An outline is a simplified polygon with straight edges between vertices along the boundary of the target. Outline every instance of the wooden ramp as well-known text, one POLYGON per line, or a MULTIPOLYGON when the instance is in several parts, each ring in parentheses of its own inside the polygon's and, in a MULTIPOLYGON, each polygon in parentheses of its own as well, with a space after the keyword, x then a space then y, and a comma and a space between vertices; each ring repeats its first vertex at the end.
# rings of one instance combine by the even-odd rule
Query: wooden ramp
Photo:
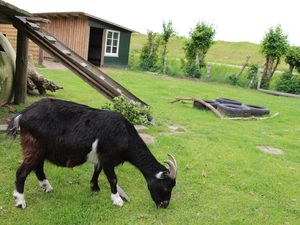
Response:
POLYGON ((53 36, 41 28, 38 24, 31 22, 26 17, 22 17, 16 16, 13 21, 13 25, 26 36, 50 54, 58 59, 68 68, 106 97, 111 100, 115 97, 122 95, 129 101, 134 102, 138 102, 144 105, 148 105, 133 94, 100 70, 100 69, 95 66, 87 61, 67 47, 53 36))

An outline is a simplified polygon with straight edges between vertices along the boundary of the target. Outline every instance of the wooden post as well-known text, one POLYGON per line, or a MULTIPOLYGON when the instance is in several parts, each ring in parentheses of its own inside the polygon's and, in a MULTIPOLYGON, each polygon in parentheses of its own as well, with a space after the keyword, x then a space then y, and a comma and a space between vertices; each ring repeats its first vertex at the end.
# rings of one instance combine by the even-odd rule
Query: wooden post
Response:
POLYGON ((207 81, 209 81, 211 74, 212 63, 208 63, 207 67, 206 80, 207 81))
POLYGON ((101 50, 102 48, 101 55, 100 67, 103 67, 104 65, 104 57, 105 53, 106 39, 106 29, 103 29, 102 40, 102 45, 101 50))
POLYGON ((38 59, 38 63, 39 65, 43 65, 43 52, 42 48, 39 47, 39 52, 38 59))
POLYGON ((27 83, 27 75, 28 55, 28 39, 22 32, 18 30, 17 35, 17 42, 16 63, 16 68, 14 80, 14 103, 16 104, 25 103, 26 99, 27 83))

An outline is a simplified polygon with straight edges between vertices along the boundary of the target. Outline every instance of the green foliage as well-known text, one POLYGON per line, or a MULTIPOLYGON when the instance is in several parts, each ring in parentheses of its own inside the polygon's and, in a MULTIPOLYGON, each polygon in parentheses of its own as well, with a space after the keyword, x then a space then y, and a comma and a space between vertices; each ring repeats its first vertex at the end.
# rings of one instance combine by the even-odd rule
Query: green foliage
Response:
POLYGON ((248 67, 247 72, 247 79, 251 80, 253 77, 254 76, 258 73, 258 70, 259 68, 257 64, 252 64, 248 67))
POLYGON ((232 85, 239 85, 239 77, 235 74, 231 74, 233 75, 229 75, 228 80, 229 78, 229 83, 232 85))
POLYGON ((150 115, 150 108, 147 106, 143 106, 139 103, 132 103, 126 100, 123 96, 119 96, 114 98, 112 103, 107 103, 102 106, 101 109, 114 111, 119 112, 130 122, 133 124, 137 124, 139 125, 144 124, 148 124, 148 118, 150 115))
POLYGON ((290 68, 289 73, 292 73, 294 68, 296 68, 298 71, 299 73, 300 69, 300 47, 292 46, 290 46, 287 51, 286 53, 285 60, 286 63, 289 64, 290 68))
POLYGON ((249 82, 248 87, 251 88, 256 88, 257 86, 257 84, 258 80, 257 75, 259 68, 257 64, 251 64, 248 68, 246 73, 246 77, 249 82))
POLYGON ((300 77, 297 75, 292 75, 289 73, 283 73, 281 77, 277 83, 276 88, 276 90, 283 92, 291 93, 296 94, 300 94, 300 77))
POLYGON ((185 71, 189 76, 201 78, 201 69, 206 66, 205 65, 205 57, 208 50, 214 42, 213 41, 215 35, 215 31, 212 26, 203 22, 201 23, 197 23, 195 28, 190 32, 190 39, 187 40, 184 46, 185 55, 185 59, 188 61, 183 63, 183 67, 185 68, 185 71))
POLYGON ((148 40, 144 45, 141 52, 140 57, 140 65, 139 65, 142 70, 151 71, 157 71, 158 69, 158 64, 157 66, 158 60, 158 49, 160 45, 161 40, 157 34, 151 31, 148 31, 147 36, 148 36, 148 40))
POLYGON ((265 57, 269 57, 270 56, 274 59, 280 59, 286 52, 288 48, 288 38, 286 34, 284 34, 280 25, 277 25, 275 28, 271 27, 265 35, 261 44, 261 51, 265 57))
POLYGON ((163 73, 167 74, 167 47, 169 40, 171 36, 175 36, 175 32, 171 21, 167 22, 169 23, 163 22, 163 33, 161 34, 162 42, 162 46, 163 48, 162 53, 162 57, 163 73))
POLYGON ((176 33, 173 26, 172 21, 168 21, 168 23, 164 22, 163 23, 163 33, 161 35, 163 43, 163 45, 167 45, 168 41, 169 41, 170 37, 175 36, 176 33))

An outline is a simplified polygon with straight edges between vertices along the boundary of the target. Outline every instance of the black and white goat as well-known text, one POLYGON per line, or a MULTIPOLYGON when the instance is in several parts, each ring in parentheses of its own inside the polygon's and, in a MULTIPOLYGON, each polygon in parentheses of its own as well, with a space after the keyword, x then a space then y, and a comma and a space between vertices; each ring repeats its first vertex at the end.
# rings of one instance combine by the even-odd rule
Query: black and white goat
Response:
POLYGON ((118 186, 114 167, 126 161, 128 161, 140 170, 146 179, 151 196, 157 207, 166 208, 170 200, 172 190, 176 182, 177 166, 175 158, 169 154, 169 159, 164 162, 170 165, 168 169, 157 161, 138 134, 133 125, 128 122, 120 113, 110 111, 94 109, 87 106, 71 102, 53 99, 43 99, 31 105, 19 113, 10 123, 7 130, 9 136, 16 136, 16 131, 20 126, 20 139, 23 151, 23 161, 16 173, 16 189, 13 195, 15 199, 17 207, 24 208, 26 207, 24 196, 24 185, 26 178, 31 171, 34 171, 41 185, 45 192, 49 192, 53 189, 46 177, 43 169, 45 159, 59 166, 68 167, 73 167, 84 163, 90 161, 94 163, 94 172, 91 181, 91 187, 92 191, 99 191, 98 178, 102 168, 110 184, 111 192, 111 199, 114 205, 121 206, 124 204, 122 198, 126 198, 126 194, 118 186))

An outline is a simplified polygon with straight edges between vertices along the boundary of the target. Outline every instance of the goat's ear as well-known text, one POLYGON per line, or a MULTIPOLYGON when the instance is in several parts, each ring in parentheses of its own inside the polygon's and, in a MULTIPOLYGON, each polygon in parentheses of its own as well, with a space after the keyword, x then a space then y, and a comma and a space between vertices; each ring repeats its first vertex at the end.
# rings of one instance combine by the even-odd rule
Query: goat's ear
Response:
POLYGON ((155 175, 156 178, 159 179, 165 179, 169 177, 169 171, 167 170, 165 171, 161 171, 156 174, 155 175))

